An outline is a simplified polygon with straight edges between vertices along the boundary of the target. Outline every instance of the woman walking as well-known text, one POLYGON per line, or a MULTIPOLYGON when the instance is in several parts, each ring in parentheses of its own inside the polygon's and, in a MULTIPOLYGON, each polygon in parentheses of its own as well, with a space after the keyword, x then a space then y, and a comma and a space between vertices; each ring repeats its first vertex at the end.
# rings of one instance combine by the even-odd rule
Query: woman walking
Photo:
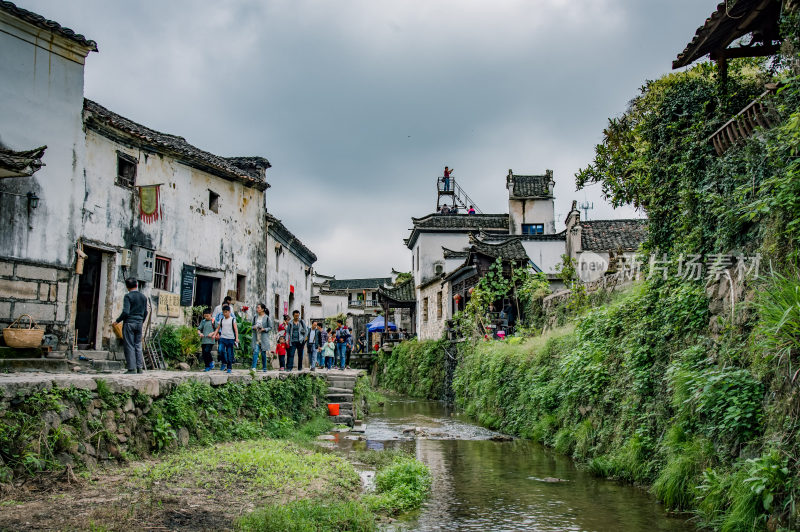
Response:
POLYGON ((262 370, 266 373, 268 355, 270 348, 269 334, 272 330, 272 322, 269 316, 269 312, 266 308, 264 304, 260 303, 256 306, 256 314, 253 319, 252 333, 253 355, 251 369, 256 371, 258 364, 258 359, 260 354, 262 361, 262 370))

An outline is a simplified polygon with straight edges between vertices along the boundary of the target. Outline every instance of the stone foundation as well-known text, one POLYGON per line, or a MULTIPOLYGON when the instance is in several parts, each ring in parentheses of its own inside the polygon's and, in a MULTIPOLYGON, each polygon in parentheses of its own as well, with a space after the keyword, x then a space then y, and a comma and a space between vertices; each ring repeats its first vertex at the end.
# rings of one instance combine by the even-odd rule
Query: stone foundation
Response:
MULTIPOLYGON (((39 470, 53 470, 63 466, 88 467, 148 455, 155 451, 211 441, 221 441, 269 435, 271 429, 292 430, 292 425, 326 413, 326 372, 281 373, 274 371, 252 375, 246 371, 196 373, 155 371, 137 375, 118 374, 108 375, 11 374, 0 375, 0 424, 4 428, 0 462, 0 483, 31 474, 39 470)), ((361 371, 336 372, 336 378, 355 379, 361 371)))
POLYGON ((34 263, 5 259, 0 261, 0 331, 22 314, 29 314, 45 331, 45 344, 54 346, 67 344, 69 336, 68 325, 69 281, 73 273, 68 269, 34 263))

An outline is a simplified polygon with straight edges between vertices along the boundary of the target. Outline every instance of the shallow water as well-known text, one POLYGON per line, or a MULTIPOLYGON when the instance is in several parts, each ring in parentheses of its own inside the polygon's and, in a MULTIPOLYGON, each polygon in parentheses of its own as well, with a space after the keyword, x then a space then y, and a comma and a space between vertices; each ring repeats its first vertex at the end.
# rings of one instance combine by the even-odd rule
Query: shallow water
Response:
POLYGON ((538 444, 528 441, 496 442, 488 439, 496 433, 473 424, 442 403, 391 397, 382 410, 367 418, 366 441, 358 441, 338 436, 335 444, 343 448, 363 449, 402 448, 413 453, 430 467, 434 477, 431 497, 420 511, 394 524, 391 528, 406 530, 470 530, 493 531, 522 530, 545 531, 685 531, 693 530, 684 520, 668 516, 654 498, 638 488, 596 478, 576 468, 572 461, 538 444), (417 427, 426 433, 416 438, 402 430, 417 427))

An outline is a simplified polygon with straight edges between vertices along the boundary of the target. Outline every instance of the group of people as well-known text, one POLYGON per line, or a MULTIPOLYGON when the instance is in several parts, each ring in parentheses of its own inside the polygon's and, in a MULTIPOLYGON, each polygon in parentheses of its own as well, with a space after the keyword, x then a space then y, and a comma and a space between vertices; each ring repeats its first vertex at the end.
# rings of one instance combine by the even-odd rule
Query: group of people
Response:
MULTIPOLYGON (((271 354, 276 354, 280 371, 293 371, 297 360, 297 371, 303 370, 306 353, 308 357, 307 367, 313 372, 318 367, 345 369, 353 346, 352 334, 342 320, 338 320, 336 329, 326 329, 318 322, 311 323, 310 328, 300 317, 300 311, 294 310, 291 318, 286 314, 276 328, 265 305, 259 302, 252 318, 252 355, 251 370, 257 370, 260 358, 262 371, 267 372, 271 354), (274 350, 271 339, 274 333, 275 339, 274 350)), ((214 344, 218 342, 220 369, 230 373, 235 359, 234 350, 239 344, 239 333, 237 321, 232 312, 231 297, 226 297, 222 304, 213 310, 205 309, 198 329, 206 372, 215 368, 211 352, 214 344)))
MULTIPOLYGON (((442 191, 446 192, 450 192, 450 182, 453 169, 451 169, 447 166, 444 166, 443 177, 439 178, 442 184, 442 191)), ((445 204, 440 207, 439 214, 446 215, 455 215, 459 213, 459 207, 454 203, 451 207, 445 204)), ((472 215, 476 214, 476 208, 471 204, 467 210, 467 215, 472 215)))

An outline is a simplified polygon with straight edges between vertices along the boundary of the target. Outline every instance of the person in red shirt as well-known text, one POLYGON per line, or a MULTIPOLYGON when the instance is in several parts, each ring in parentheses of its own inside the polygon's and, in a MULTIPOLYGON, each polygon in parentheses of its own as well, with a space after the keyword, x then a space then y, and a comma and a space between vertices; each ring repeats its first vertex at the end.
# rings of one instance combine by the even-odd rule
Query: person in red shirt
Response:
POLYGON ((445 191, 449 191, 450 185, 450 176, 453 170, 449 169, 449 167, 445 165, 443 176, 443 190, 445 191))
POLYGON ((287 351, 286 345, 286 340, 284 336, 279 336, 277 342, 276 346, 275 351, 278 357, 279 365, 281 371, 285 370, 286 355, 287 351))

